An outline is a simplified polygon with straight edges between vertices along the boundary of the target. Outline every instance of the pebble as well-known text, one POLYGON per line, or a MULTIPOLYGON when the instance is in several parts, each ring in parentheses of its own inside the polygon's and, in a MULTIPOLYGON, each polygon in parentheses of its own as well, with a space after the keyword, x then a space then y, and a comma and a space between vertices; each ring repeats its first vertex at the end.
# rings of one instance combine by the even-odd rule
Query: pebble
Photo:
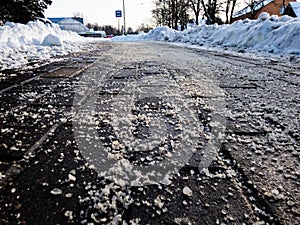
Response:
POLYGON ((62 194, 62 190, 58 188, 54 188, 50 193, 54 195, 61 195, 62 194))
POLYGON ((0 172, 0 180, 6 177, 3 173, 0 172))
POLYGON ((70 198, 74 195, 71 193, 67 193, 65 196, 65 197, 70 198))
POLYGON ((274 189, 270 192, 274 195, 279 195, 279 191, 276 189, 274 189))
POLYGON ((162 208, 164 204, 161 200, 160 197, 157 197, 154 201, 155 206, 159 207, 157 208, 162 208))
POLYGON ((193 193, 191 189, 189 187, 185 186, 183 189, 183 194, 190 197, 194 194, 193 193))
POLYGON ((15 146, 13 146, 9 149, 12 151, 18 151, 19 149, 15 146))
POLYGON ((76 181, 76 177, 71 174, 68 174, 68 176, 69 180, 74 181, 76 181))
POLYGON ((68 220, 73 220, 73 211, 69 211, 69 210, 64 213, 64 214, 67 218, 68 216, 68 220))
POLYGON ((289 206, 294 206, 296 203, 290 200, 287 202, 288 207, 289 206))

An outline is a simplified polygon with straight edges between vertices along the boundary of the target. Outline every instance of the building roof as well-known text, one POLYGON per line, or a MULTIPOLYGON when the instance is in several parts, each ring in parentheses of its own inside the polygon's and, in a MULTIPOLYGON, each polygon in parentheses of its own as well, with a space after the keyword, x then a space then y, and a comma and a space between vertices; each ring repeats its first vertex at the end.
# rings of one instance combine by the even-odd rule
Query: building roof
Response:
POLYGON ((289 3, 294 12, 297 17, 300 17, 300 2, 291 2, 289 3))
POLYGON ((71 18, 66 18, 62 20, 58 23, 61 29, 64 30, 68 30, 73 31, 78 33, 83 32, 89 31, 89 28, 84 25, 76 20, 71 18))
MULTIPOLYGON (((257 0, 259 1, 255 1, 254 4, 255 4, 253 9, 256 11, 259 11, 261 8, 274 1, 275 0, 257 0)), ((245 15, 249 13, 251 13, 251 8, 248 4, 248 6, 241 10, 235 13, 234 12, 233 18, 235 18, 245 15)))
POLYGON ((53 23, 55 23, 59 24, 60 22, 61 21, 65 19, 72 19, 76 20, 81 23, 84 24, 83 18, 79 17, 55 17, 51 18, 47 18, 53 23))

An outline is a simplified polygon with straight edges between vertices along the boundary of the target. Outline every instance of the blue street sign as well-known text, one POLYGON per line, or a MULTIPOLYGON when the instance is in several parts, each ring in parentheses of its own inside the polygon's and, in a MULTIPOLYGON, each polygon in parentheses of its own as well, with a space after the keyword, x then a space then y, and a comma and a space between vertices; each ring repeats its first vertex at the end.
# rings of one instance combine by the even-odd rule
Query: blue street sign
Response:
POLYGON ((116 17, 122 17, 122 11, 120 10, 116 10, 115 13, 116 17))

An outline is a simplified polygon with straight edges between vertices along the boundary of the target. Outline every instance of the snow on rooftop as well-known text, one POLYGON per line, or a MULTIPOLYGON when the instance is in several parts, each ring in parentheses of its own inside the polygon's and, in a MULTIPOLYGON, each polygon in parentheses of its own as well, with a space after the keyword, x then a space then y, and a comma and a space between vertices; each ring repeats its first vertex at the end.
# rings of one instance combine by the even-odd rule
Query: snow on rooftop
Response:
POLYGON ((60 27, 63 30, 67 30, 77 32, 77 33, 89 31, 89 28, 84 25, 78 21, 71 18, 67 18, 62 20, 58 23, 60 27))
POLYGON ((290 4, 293 10, 297 17, 300 17, 300 2, 292 2, 288 3, 290 4))
MULTIPOLYGON (((261 9, 264 5, 265 6, 274 1, 275 0, 265 0, 263 1, 256 1, 252 4, 255 4, 255 7, 254 5, 253 10, 257 11, 261 9)), ((236 18, 240 16, 245 15, 252 12, 250 11, 252 10, 250 6, 248 6, 239 11, 235 13, 234 12, 233 18, 236 18)))

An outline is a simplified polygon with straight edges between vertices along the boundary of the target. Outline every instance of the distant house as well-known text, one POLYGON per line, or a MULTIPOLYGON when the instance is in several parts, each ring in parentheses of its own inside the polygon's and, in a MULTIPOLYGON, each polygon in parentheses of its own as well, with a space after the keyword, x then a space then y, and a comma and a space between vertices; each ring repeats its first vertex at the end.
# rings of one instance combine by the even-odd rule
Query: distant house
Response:
POLYGON ((290 2, 285 9, 284 13, 282 14, 287 15, 288 15, 292 17, 300 17, 300 2, 290 2))
POLYGON ((47 18, 53 23, 55 23, 59 25, 62 30, 66 30, 71 31, 78 33, 86 32, 89 31, 89 28, 84 25, 83 22, 83 18, 77 17, 61 17, 57 18, 47 18))
POLYGON ((285 10, 289 3, 294 2, 296 2, 296 0, 257 0, 259 1, 254 1, 252 4, 237 12, 233 15, 232 22, 242 19, 242 20, 247 18, 250 19, 257 19, 259 15, 263 12, 267 12, 271 15, 275 15, 282 16, 285 10))
POLYGON ((54 18, 48 18, 52 23, 56 23, 59 24, 60 22, 61 21, 65 19, 73 19, 83 24, 84 24, 84 21, 82 17, 56 17, 54 18))

